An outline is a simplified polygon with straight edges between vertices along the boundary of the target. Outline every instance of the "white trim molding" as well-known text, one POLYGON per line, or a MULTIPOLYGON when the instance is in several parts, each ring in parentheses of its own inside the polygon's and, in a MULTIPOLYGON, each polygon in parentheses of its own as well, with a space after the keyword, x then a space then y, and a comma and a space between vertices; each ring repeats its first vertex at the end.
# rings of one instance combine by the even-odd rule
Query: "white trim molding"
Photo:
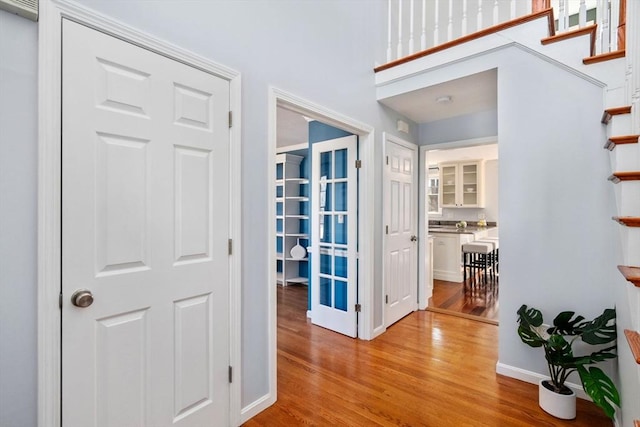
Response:
POLYGON ((242 257, 241 194, 241 80, 240 73, 116 21, 73 2, 65 0, 53 0, 40 2, 39 43, 38 114, 38 312, 38 427, 59 427, 61 423, 61 319, 58 303, 61 287, 61 76, 62 53, 61 44, 62 19, 69 19, 229 81, 230 87, 230 107, 234 113, 234 125, 230 130, 230 194, 234 195, 230 204, 229 236, 234 242, 234 249, 229 261, 230 283, 230 365, 234 367, 234 380, 230 387, 230 420, 232 425, 240 425, 241 389, 241 261, 242 257))
MULTIPOLYGON (((360 156, 363 165, 360 170, 359 225, 358 241, 359 245, 359 261, 358 274, 360 286, 358 292, 358 300, 362 306, 362 311, 359 315, 358 334, 360 339, 369 340, 374 338, 374 285, 374 206, 375 137, 374 128, 322 106, 275 87, 270 87, 268 97, 268 135, 267 178, 270 183, 275 182, 275 166, 276 146, 277 108, 281 107, 301 114, 307 117, 358 135, 360 156)), ((275 245, 269 245, 268 257, 269 277, 267 284, 269 291, 269 394, 243 409, 243 422, 250 418, 249 415, 257 413, 274 403, 277 395, 277 342, 276 261, 275 245)), ((275 236, 275 188, 270 184, 268 205, 269 219, 269 236, 275 236)))
MULTIPOLYGON (((541 380, 550 378, 545 375, 504 364, 498 361, 496 365, 496 372, 497 374, 512 378, 529 383, 537 385, 541 380)), ((581 385, 569 382, 564 383, 575 392, 578 397, 587 400, 591 400, 584 391, 581 385)))

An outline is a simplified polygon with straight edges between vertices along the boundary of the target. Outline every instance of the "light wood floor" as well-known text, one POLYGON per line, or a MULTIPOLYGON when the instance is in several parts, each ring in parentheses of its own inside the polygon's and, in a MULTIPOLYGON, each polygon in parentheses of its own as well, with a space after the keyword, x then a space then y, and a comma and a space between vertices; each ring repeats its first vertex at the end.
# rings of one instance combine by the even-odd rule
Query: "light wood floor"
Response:
POLYGON ((468 279, 465 285, 464 281, 459 283, 439 280, 434 280, 434 285, 433 294, 429 301, 429 307, 435 309, 435 311, 444 311, 470 318, 495 324, 498 324, 499 304, 498 294, 499 286, 495 279, 488 278, 488 285, 480 286, 471 286, 471 279, 468 279))
POLYGON ((592 403, 578 399, 578 418, 565 423, 548 415, 537 406, 537 386, 495 375, 498 330, 496 326, 453 316, 421 311, 411 314, 394 325, 384 334, 372 341, 352 339, 313 325, 306 317, 306 288, 302 286, 278 287, 278 402, 247 422, 247 426, 483 426, 612 426, 592 403))

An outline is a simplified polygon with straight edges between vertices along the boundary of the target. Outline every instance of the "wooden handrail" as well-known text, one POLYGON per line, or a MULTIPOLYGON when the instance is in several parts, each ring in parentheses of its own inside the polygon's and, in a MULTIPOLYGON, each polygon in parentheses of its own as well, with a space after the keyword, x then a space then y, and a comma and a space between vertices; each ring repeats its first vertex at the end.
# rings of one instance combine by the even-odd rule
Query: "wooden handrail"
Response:
POLYGON ((546 10, 547 9, 551 8, 551 0, 532 0, 532 12, 534 13, 546 10))
POLYGON ((465 43, 521 24, 541 18, 548 17, 550 36, 555 34, 553 22, 553 9, 549 9, 523 16, 500 24, 495 25, 465 36, 459 38, 395 60, 374 68, 375 73, 404 64, 412 61, 465 43))

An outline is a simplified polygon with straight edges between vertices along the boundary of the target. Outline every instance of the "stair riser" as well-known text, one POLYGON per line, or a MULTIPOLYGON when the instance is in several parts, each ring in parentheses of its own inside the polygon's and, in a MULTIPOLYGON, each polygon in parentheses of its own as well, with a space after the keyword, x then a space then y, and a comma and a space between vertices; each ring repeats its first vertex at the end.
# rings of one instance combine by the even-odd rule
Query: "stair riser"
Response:
POLYGON ((624 81, 622 82, 618 82, 618 84, 611 84, 607 86, 606 93, 605 109, 619 107, 624 105, 628 105, 628 101, 626 95, 626 87, 624 81))
POLYGON ((631 114, 622 114, 618 115, 612 116, 610 121, 607 127, 607 136, 626 135, 632 134, 631 118, 631 114))
POLYGON ((632 326, 634 330, 640 330, 640 289, 636 287, 628 281, 626 286, 630 311, 631 316, 632 326))
POLYGON ((640 148, 639 144, 622 144, 616 146, 614 150, 610 152, 611 159, 612 171, 629 171, 640 170, 640 148))
POLYGON ((618 216, 640 216, 640 181, 624 181, 616 184, 616 199, 618 203, 618 216))

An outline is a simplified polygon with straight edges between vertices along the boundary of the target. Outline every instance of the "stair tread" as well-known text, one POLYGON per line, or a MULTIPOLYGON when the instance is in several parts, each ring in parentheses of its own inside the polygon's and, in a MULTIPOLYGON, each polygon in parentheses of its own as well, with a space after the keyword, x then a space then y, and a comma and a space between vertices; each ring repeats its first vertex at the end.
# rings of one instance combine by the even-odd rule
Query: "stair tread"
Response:
POLYGON ((611 119, 614 115, 629 114, 631 111, 632 106, 623 106, 621 107, 615 107, 609 108, 604 110, 603 115, 601 121, 604 124, 608 124, 611 119))
POLYGON ((640 180, 640 171, 626 171, 624 172, 614 172, 608 179, 614 183, 618 183, 622 181, 627 181, 640 180))
POLYGON ((640 138, 640 135, 624 135, 622 136, 613 136, 609 138, 605 144, 604 148, 609 150, 613 150, 616 145, 635 143, 638 143, 638 138, 640 138))
POLYGON ((541 42, 544 46, 545 45, 564 40, 585 35, 590 35, 590 55, 593 56, 595 52, 595 42, 597 26, 596 24, 570 31, 568 31, 553 35, 542 39, 541 42))
POLYGON ((640 333, 631 330, 625 329, 624 332, 633 355, 637 364, 640 364, 640 333))
POLYGON ((626 52, 623 48, 623 50, 614 51, 588 57, 583 59, 583 64, 587 65, 601 62, 621 58, 625 58, 626 52))
POLYGON ((630 227, 640 227, 640 217, 631 217, 627 216, 623 217, 615 216, 612 219, 623 225, 630 227))
POLYGON ((627 281, 633 283, 636 287, 640 287, 640 267, 629 266, 625 266, 619 265, 618 268, 627 281))
POLYGON ((640 420, 634 420, 634 427, 640 427, 640 420))

